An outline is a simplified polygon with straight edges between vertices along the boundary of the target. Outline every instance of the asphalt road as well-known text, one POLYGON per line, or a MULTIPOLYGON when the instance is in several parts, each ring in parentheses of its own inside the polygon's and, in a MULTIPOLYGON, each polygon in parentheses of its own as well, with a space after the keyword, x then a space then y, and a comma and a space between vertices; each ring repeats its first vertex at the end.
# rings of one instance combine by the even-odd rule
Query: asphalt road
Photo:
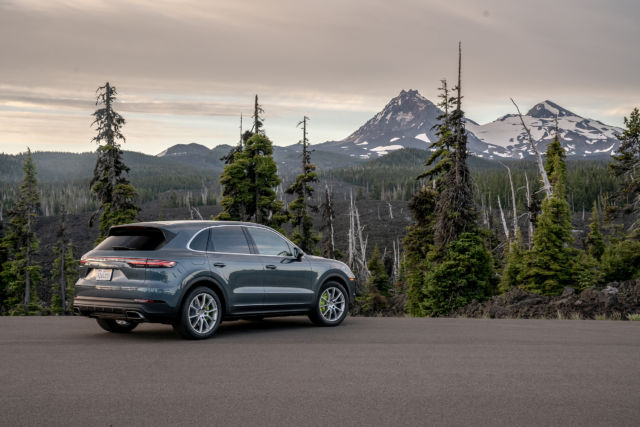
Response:
POLYGON ((93 320, 75 317, 1 318, 0 323, 0 425, 41 425, 125 426, 136 425, 481 425, 612 425, 640 425, 640 322, 375 318, 347 318, 342 327, 322 328, 312 326, 306 318, 281 318, 258 322, 225 322, 214 339, 196 342, 179 339, 167 325, 143 325, 127 336, 103 332, 93 320))

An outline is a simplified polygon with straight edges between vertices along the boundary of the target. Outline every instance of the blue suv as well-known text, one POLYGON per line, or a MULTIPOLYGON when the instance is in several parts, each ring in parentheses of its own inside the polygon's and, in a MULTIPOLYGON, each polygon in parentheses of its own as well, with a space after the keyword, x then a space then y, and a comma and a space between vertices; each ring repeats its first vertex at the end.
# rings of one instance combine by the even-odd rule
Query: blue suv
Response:
POLYGON ((214 335, 222 320, 305 314, 318 326, 337 326, 343 321, 355 296, 355 276, 343 262, 306 254, 278 232, 266 226, 242 222, 196 221, 171 221, 138 223, 112 227, 107 238, 81 259, 81 277, 75 285, 74 311, 78 314, 94 318, 103 329, 116 333, 130 332, 141 322, 170 323, 181 336, 192 339, 204 339, 214 335))

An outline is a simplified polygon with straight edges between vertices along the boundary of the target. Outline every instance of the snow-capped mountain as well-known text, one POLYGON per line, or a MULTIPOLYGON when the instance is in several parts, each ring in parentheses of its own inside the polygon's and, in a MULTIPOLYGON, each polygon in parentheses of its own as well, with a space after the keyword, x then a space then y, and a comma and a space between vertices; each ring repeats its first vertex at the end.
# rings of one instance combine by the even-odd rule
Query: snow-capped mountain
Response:
MULTIPOLYGON (((437 138, 434 127, 441 112, 437 106, 414 90, 402 91, 394 98, 378 113, 356 131, 343 140, 327 142, 313 146, 317 150, 328 151, 346 154, 352 157, 365 159, 378 157, 401 148, 410 148, 430 149, 430 142, 437 138)), ((555 135, 555 119, 557 114, 559 134, 568 156, 590 157, 597 156, 609 156, 617 147, 618 142, 614 137, 621 129, 579 116, 550 101, 545 101, 534 106, 523 117, 538 145, 539 151, 544 151, 555 135)), ((533 154, 517 114, 508 114, 492 122, 481 125, 467 118, 466 123, 469 151, 478 157, 491 158, 523 158, 533 154)))
MULTIPOLYGON (((337 141, 330 141, 313 146, 317 150, 336 152, 363 159, 374 158, 387 154, 392 151, 404 148, 410 148, 429 149, 431 141, 436 140, 434 125, 438 123, 437 117, 441 114, 441 110, 430 101, 421 95, 416 90, 402 91, 394 98, 378 113, 356 131, 343 140, 337 141)), ((483 151, 489 146, 472 135, 469 138, 469 147, 475 151, 483 151)))
MULTIPOLYGON (((600 121, 584 118, 548 100, 533 106, 523 118, 537 144, 538 150, 542 152, 546 149, 546 145, 552 141, 556 133, 556 115, 559 136, 568 156, 581 157, 608 156, 618 147, 619 142, 615 137, 615 133, 623 131, 619 128, 604 124, 600 121)), ((466 126, 467 131, 474 134, 477 138, 495 147, 479 153, 473 153, 479 156, 489 158, 503 157, 516 158, 523 158, 533 154, 526 134, 522 127, 519 116, 515 114, 508 114, 492 122, 482 125, 469 121, 466 126)))
MULTIPOLYGON (((341 167, 362 160, 376 158, 402 148, 430 149, 431 144, 437 137, 434 129, 442 110, 415 90, 402 91, 378 113, 345 139, 313 145, 315 162, 320 162, 326 167, 341 167)), ((547 144, 554 139, 557 115, 559 137, 569 157, 584 157, 609 156, 617 149, 619 142, 614 136, 622 129, 580 116, 550 101, 544 101, 531 108, 523 118, 530 130, 540 152, 545 152, 547 144)), ((491 159, 508 158, 521 159, 533 154, 517 114, 507 114, 490 123, 481 125, 466 118, 467 142, 468 150, 476 156, 491 159)), ((207 166, 224 167, 219 159, 229 150, 230 146, 219 146, 212 149, 194 143, 174 145, 157 156, 178 160, 182 163, 207 166)), ((274 156, 281 167, 296 161, 300 147, 296 144, 288 147, 274 147, 274 156)))

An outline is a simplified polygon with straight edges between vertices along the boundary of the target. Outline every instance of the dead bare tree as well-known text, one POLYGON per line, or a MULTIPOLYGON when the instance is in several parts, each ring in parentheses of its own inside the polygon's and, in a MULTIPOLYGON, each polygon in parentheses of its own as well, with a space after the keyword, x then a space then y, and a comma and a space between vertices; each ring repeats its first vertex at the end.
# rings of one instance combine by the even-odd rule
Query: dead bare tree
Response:
MULTIPOLYGON (((353 199, 353 195, 351 190, 350 195, 349 220, 348 243, 348 265, 353 270, 359 278, 359 286, 363 286, 369 276, 366 258, 367 237, 363 237, 364 228, 360 223, 359 213, 356 205, 353 199)), ((363 289, 359 289, 361 292, 363 289)))
POLYGON ((528 178, 526 172, 524 174, 525 178, 526 188, 527 206, 528 224, 528 249, 531 249, 533 245, 534 221, 534 217, 532 211, 533 206, 533 202, 530 191, 528 178))
POLYGON ((552 190, 543 162, 542 157, 538 150, 537 151, 536 143, 533 139, 530 130, 525 123, 519 107, 511 97, 511 100, 515 107, 518 113, 522 126, 526 133, 532 150, 537 158, 537 163, 543 186, 545 192, 547 197, 552 196, 552 190))
POLYGON ((324 256, 333 259, 336 257, 335 249, 334 232, 333 219, 335 215, 333 204, 333 198, 329 186, 325 183, 325 191, 323 204, 321 202, 320 208, 323 219, 323 224, 321 231, 329 233, 325 240, 325 247, 324 256))
POLYGON ((513 221, 513 235, 516 236, 518 229, 518 220, 516 203, 515 190, 512 177, 511 171, 509 167, 500 161, 499 163, 507 169, 508 176, 510 185, 512 199, 513 221))
POLYGON ((507 242, 511 241, 510 240, 510 235, 508 227, 505 218, 503 210, 501 204, 500 196, 497 197, 498 203, 498 205, 500 213, 502 223, 507 242))

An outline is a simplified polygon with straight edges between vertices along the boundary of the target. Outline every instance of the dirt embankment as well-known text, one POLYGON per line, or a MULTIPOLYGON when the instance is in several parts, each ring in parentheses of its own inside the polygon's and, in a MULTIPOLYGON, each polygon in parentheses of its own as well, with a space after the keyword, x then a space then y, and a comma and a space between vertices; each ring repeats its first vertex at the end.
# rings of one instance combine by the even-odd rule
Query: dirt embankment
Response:
POLYGON ((504 294, 492 298, 483 302, 474 302, 455 311, 453 316, 481 318, 545 318, 586 319, 627 319, 627 315, 640 313, 640 279, 621 282, 611 282, 603 289, 589 288, 578 293, 573 288, 567 287, 561 295, 552 297, 529 293, 522 289, 514 288, 504 294))

